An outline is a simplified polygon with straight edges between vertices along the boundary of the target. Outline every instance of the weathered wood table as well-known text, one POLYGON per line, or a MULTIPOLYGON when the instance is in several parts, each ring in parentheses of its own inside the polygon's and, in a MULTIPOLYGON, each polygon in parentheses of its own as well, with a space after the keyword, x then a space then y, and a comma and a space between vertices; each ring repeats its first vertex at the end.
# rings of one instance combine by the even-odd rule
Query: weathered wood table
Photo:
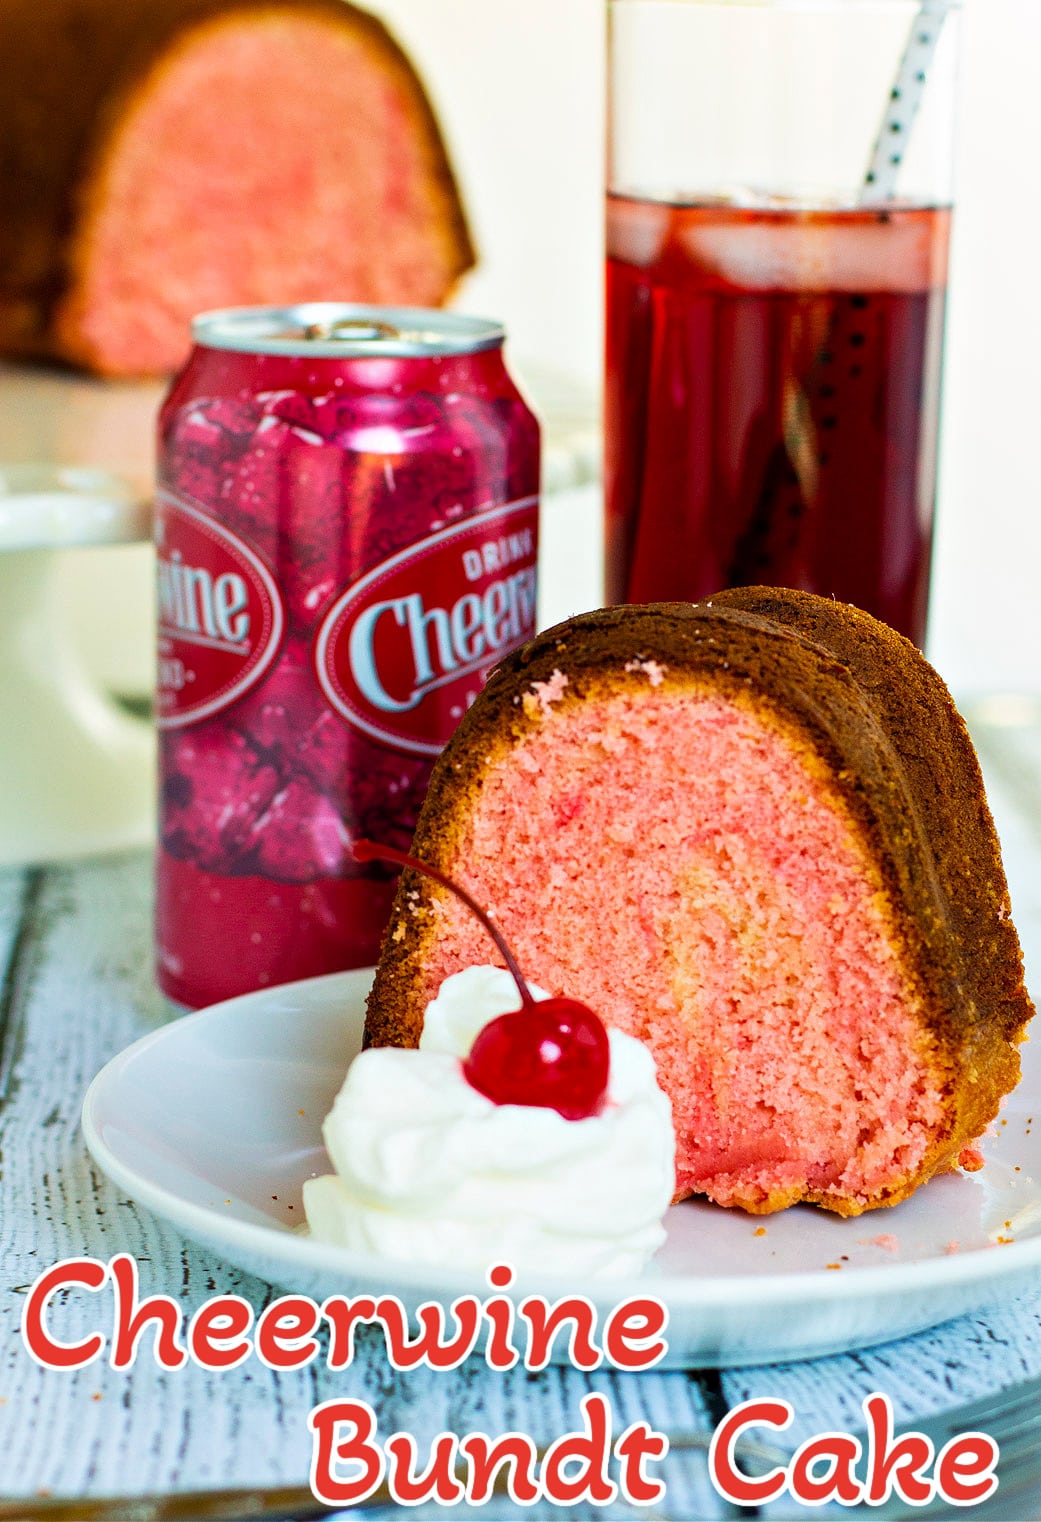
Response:
MULTIPOLYGON (((422 1446, 437 1431, 526 1431, 542 1444, 575 1427, 581 1395, 603 1388, 626 1423, 640 1416, 671 1431, 707 1431, 735 1404, 754 1395, 785 1395, 797 1411, 789 1439, 861 1422, 861 1399, 873 1390, 890 1394, 902 1424, 1041 1370, 1041 1284, 1008 1303, 873 1350, 801 1363, 736 1370, 583 1375, 571 1370, 495 1373, 475 1359, 454 1373, 396 1373, 386 1365, 382 1340, 364 1338, 360 1357, 337 1376, 317 1362, 292 1374, 275 1374, 254 1358, 230 1373, 214 1375, 194 1366, 168 1373, 143 1357, 125 1374, 100 1362, 68 1374, 41 1368, 27 1355, 19 1330, 26 1289, 46 1267, 65 1257, 132 1254, 140 1264, 142 1292, 170 1294, 189 1313, 215 1293, 240 1293, 259 1311, 277 1292, 190 1244, 99 1176, 88 1157, 79 1130, 80 1103, 91 1078, 114 1053, 172 1016, 152 986, 150 862, 144 853, 0 873, 0 1497, 24 1498, 26 1517, 39 1496, 94 1496, 307 1482, 311 1448, 306 1414, 333 1394, 364 1396, 380 1413, 381 1428, 411 1431, 422 1446)), ((967 705, 1005 850, 1015 913, 1035 991, 1041 991, 1041 705, 1026 699, 996 698, 967 705)), ((710 1520, 737 1514, 707 1484, 703 1463, 688 1462, 669 1476, 668 1502, 648 1515, 710 1520)), ((90 1328, 88 1294, 65 1312, 64 1326, 90 1328)), ((1041 1460, 1036 1497, 1009 1516, 1041 1517, 1041 1460)), ((437 1508, 419 1508, 412 1516, 443 1515, 437 1508)), ((492 1505, 484 1515, 514 1514, 492 1505)))

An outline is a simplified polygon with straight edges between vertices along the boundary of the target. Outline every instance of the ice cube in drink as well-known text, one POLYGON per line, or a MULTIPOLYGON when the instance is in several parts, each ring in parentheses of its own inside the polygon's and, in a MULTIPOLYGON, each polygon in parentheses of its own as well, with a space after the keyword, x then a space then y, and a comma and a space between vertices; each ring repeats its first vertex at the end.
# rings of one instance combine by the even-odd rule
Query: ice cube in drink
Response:
POLYGON ((780 202, 669 204, 610 196, 608 202, 606 433, 607 601, 696 600, 730 584, 788 585, 856 603, 918 642, 924 641, 935 487, 937 430, 950 212, 938 206, 808 208, 780 202))

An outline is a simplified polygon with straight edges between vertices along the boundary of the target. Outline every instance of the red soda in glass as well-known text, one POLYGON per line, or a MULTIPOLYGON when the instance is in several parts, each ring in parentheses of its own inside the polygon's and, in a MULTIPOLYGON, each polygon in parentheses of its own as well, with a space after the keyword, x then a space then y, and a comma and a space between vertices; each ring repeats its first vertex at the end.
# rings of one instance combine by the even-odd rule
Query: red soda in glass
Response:
POLYGON ((608 602, 697 599, 727 585, 768 584, 800 588, 857 604, 920 644, 924 643, 931 544, 950 208, 934 205, 810 208, 787 204, 741 206, 723 199, 679 205, 610 195, 607 214, 607 353, 605 402, 608 602))
POLYGON ((395 886, 385 867, 355 863, 351 844, 359 835, 407 849, 433 761, 495 662, 534 633, 539 455, 538 425, 504 367, 500 326, 446 312, 311 304, 287 309, 243 309, 205 315, 194 324, 195 348, 161 410, 157 503, 160 819, 157 877, 157 970, 160 987, 174 1002, 190 1008, 277 983, 374 962, 395 886))

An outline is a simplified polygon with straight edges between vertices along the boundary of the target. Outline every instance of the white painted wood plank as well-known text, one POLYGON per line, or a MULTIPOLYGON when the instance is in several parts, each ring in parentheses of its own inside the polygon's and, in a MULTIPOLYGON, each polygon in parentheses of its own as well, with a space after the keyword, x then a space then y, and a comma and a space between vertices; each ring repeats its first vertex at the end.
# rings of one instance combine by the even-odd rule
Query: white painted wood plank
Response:
MULTIPOLYGON (((42 1488, 66 1494, 301 1482, 311 1455, 305 1415, 318 1401, 332 1395, 359 1395, 378 1408, 382 1432, 402 1426, 425 1444, 438 1430, 525 1430, 542 1444, 576 1425, 581 1394, 591 1387, 608 1392, 619 1424, 644 1417, 660 1428, 709 1430, 724 1408, 750 1395, 784 1394, 797 1408, 793 1439, 835 1424, 857 1425, 863 1395, 885 1389, 907 1421, 1041 1368, 1041 1293, 900 1343, 856 1355, 707 1376, 705 1387, 720 1392, 710 1407, 694 1375, 589 1376, 552 1368, 539 1376, 491 1374, 479 1361, 452 1375, 398 1374, 388 1368, 378 1334, 364 1335, 354 1367, 334 1376, 320 1366, 275 1377, 254 1359, 232 1374, 159 1370, 148 1356, 126 1375, 98 1365, 71 1376, 37 1369, 23 1350, 17 1327, 26 1285, 59 1256, 132 1252, 141 1264, 142 1291, 172 1294, 189 1312, 215 1293, 243 1293, 259 1311, 272 1290, 190 1245, 123 1196, 91 1169, 78 1132, 78 1107, 90 1078, 111 1055, 170 1016, 152 985, 150 867, 136 856, 51 870, 44 875, 35 912, 19 938, 26 874, 0 873, 0 969, 18 945, 17 996, 10 1014, 21 1026, 8 1104, 0 1111, 0 1492, 27 1496, 42 1488)), ((985 729, 980 744, 1024 939, 1041 952, 1041 734, 1041 728, 1008 740, 985 729)), ((669 1514, 708 1522, 729 1512, 708 1488, 700 1464, 690 1485, 675 1484, 669 1514)), ((98 1325, 98 1298, 83 1292, 55 1313, 61 1336, 83 1336, 98 1325)))
POLYGON ((723 1374, 724 1385, 730 1405, 755 1395, 779 1395, 791 1401, 797 1413, 788 1437, 795 1443, 833 1423, 848 1427, 862 1425, 861 1402, 865 1396, 878 1390, 891 1396, 898 1420, 905 1423, 952 1407, 1041 1372, 1041 1286, 1037 1293, 983 1315, 962 1318, 913 1337, 852 1354, 794 1364, 761 1367, 723 1374))
MULTIPOLYGON (((25 1025, 10 1102, 0 1117, 0 1144, 8 1161, 0 1186, 3 1251, 0 1274, 0 1493, 102 1493, 305 1482, 311 1454, 306 1415, 318 1401, 337 1394, 364 1398, 378 1409, 382 1433, 403 1428, 426 1444, 439 1430, 527 1431, 542 1445, 578 1424, 580 1396, 592 1386, 606 1390, 621 1421, 645 1415, 665 1425, 711 1426, 697 1385, 684 1374, 589 1380, 574 1372, 493 1374, 479 1361, 452 1375, 393 1372, 377 1334, 362 1335, 355 1366, 335 1376, 319 1365, 277 1377, 255 1360, 222 1376, 201 1370, 161 1371, 147 1355, 125 1374, 99 1363, 72 1374, 41 1370, 28 1359, 17 1331, 25 1290, 40 1271, 61 1257, 131 1252, 141 1264, 141 1293, 169 1293, 190 1312, 215 1293, 243 1293, 259 1311, 273 1294, 269 1287, 219 1263, 126 1199, 91 1167, 78 1132, 78 1106, 92 1075, 114 1052, 170 1016, 151 983, 149 866, 136 857, 60 869, 46 874, 33 922, 23 937, 19 1017, 25 1025)), ((71 1293, 53 1315, 56 1335, 71 1341, 107 1327, 99 1307, 109 1294, 71 1293)), ((699 1472, 691 1515, 725 1516, 699 1472)))
POLYGON ((27 872, 21 869, 3 868, 0 872, 0 976, 7 963, 20 920, 21 908, 26 886, 27 872))

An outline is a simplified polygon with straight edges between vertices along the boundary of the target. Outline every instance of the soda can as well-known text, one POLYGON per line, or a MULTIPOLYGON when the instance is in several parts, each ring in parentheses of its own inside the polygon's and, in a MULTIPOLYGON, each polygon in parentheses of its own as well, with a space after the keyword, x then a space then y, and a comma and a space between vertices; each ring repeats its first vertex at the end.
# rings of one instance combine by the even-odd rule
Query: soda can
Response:
POLYGON ((530 637, 535 629, 539 427, 504 366, 501 326, 448 312, 319 303, 283 308, 247 308, 204 314, 193 324, 194 350, 161 409, 156 513, 160 794, 157 882, 157 976, 168 998, 188 1008, 286 981, 374 962, 395 887, 384 866, 355 864, 351 848, 358 835, 407 848, 434 760, 497 660, 530 637))

